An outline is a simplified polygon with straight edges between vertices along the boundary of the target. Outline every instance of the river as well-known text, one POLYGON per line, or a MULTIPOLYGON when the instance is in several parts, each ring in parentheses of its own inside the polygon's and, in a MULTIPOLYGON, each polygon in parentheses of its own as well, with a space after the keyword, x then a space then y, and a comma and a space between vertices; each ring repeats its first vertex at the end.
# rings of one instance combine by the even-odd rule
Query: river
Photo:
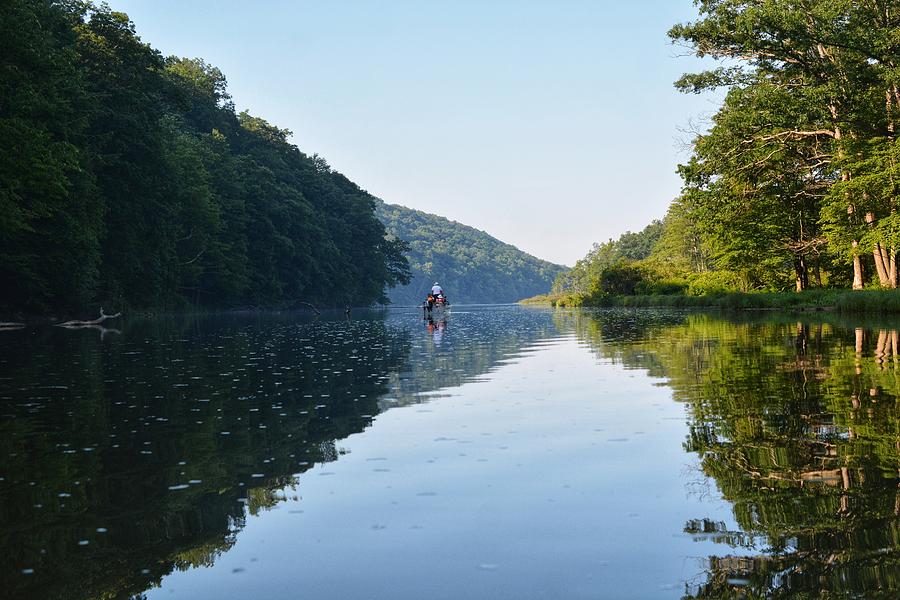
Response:
POLYGON ((429 324, 412 308, 313 317, 295 313, 205 315, 123 319, 110 331, 32 327, 0 335, 0 598, 344 598, 699 598, 792 596, 893 597, 900 595, 900 356, 900 322, 840 318, 831 314, 736 315, 656 310, 552 310, 518 307, 456 307, 447 318, 429 324))

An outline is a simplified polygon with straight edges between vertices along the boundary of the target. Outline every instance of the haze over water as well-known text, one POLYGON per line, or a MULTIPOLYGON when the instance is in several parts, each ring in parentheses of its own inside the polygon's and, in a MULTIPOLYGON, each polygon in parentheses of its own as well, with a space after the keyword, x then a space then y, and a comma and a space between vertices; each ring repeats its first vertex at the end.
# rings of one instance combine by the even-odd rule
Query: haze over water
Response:
POLYGON ((900 550, 897 429, 898 337, 895 323, 843 321, 824 315, 746 317, 660 311, 555 311, 512 307, 455 307, 449 319, 427 324, 416 311, 362 312, 311 319, 294 313, 124 320, 116 333, 36 328, 0 333, 0 544, 7 563, 0 567, 0 595, 16 598, 298 598, 706 598, 747 591, 762 596, 828 589, 838 597, 890 597, 900 592, 896 569, 900 550))

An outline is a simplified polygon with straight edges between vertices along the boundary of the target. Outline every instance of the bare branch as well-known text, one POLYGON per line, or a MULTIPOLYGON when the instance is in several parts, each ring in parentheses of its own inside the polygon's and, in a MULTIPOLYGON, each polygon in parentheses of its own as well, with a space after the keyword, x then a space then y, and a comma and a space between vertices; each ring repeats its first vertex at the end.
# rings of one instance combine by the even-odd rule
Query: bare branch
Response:
POLYGON ((56 326, 73 329, 77 328, 94 327, 99 325, 108 319, 116 318, 120 316, 120 312, 111 315, 105 314, 102 307, 100 309, 100 317, 96 319, 84 321, 80 320, 72 320, 57 324, 56 326))

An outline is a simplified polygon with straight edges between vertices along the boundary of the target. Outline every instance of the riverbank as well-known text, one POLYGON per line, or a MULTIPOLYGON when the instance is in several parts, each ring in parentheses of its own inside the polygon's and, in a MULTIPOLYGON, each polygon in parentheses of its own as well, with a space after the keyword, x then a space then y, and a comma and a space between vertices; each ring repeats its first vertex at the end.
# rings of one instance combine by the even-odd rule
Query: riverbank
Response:
POLYGON ((827 289, 813 289, 802 292, 757 292, 749 293, 733 292, 690 296, 682 294, 662 295, 637 295, 629 296, 607 295, 588 297, 570 294, 553 294, 533 297, 520 301, 526 305, 547 305, 560 307, 643 307, 710 308, 733 310, 798 310, 833 311, 845 313, 900 313, 900 290, 872 290, 858 291, 827 289))

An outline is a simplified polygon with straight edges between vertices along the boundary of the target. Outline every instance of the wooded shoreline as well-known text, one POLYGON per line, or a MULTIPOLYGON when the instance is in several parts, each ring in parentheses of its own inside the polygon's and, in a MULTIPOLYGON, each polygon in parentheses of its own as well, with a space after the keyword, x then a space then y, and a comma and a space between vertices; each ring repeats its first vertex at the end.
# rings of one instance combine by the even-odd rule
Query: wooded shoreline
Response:
POLYGON ((0 277, 7 284, 0 294, 0 310, 6 318, 29 314, 73 318, 102 304, 125 312, 251 306, 286 309, 306 302, 320 307, 386 301, 385 290, 410 280, 406 243, 389 235, 375 214, 376 199, 317 155, 303 153, 293 142, 292 133, 248 112, 236 110, 224 73, 202 59, 166 56, 141 39, 128 15, 90 2, 54 3, 14 0, 0 10, 0 138, 6 151, 0 155, 0 277))
POLYGON ((802 292, 741 292, 717 293, 695 296, 682 294, 626 295, 601 294, 593 296, 582 296, 570 294, 548 294, 522 300, 519 304, 532 305, 548 305, 556 307, 622 307, 645 308, 706 308, 736 310, 832 311, 842 313, 883 313, 900 314, 900 290, 874 290, 852 291, 837 289, 815 289, 802 292))
MULTIPOLYGON (((742 2, 697 0, 697 19, 671 27, 669 40, 699 58, 721 61, 704 71, 687 73, 674 83, 685 93, 716 92, 725 96, 720 106, 694 132, 689 159, 676 167, 684 185, 661 220, 650 223, 644 230, 594 245, 587 255, 555 282, 552 292, 592 298, 615 296, 682 294, 703 299, 672 299, 677 305, 779 307, 806 303, 780 292, 816 290, 829 297, 838 291, 900 288, 900 137, 900 80, 896 77, 900 56, 898 6, 895 2, 742 2), (759 297, 756 290, 770 292, 770 296, 759 297)), ((841 310, 894 310, 894 300, 847 295, 828 300, 841 310)), ((653 299, 615 301, 621 303, 659 304, 653 299)))

